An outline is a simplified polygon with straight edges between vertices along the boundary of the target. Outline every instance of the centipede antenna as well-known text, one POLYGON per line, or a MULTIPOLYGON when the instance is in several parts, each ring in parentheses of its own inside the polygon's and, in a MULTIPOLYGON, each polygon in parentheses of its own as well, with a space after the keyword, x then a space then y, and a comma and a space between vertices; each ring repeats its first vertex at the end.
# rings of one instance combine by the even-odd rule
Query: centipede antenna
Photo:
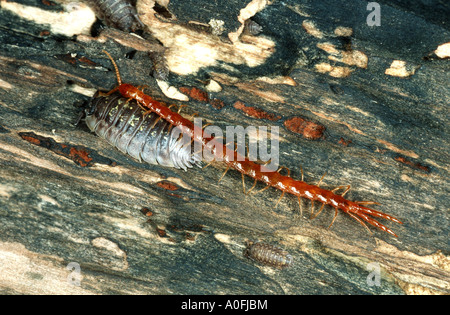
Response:
POLYGON ((304 175, 302 166, 300 166, 301 176, 301 181, 304 181, 304 175))
POLYGON ((106 50, 102 50, 109 58, 111 61, 115 69, 115 71, 117 79, 119 86, 122 85, 122 81, 120 75, 118 67, 116 63, 112 57, 106 50))

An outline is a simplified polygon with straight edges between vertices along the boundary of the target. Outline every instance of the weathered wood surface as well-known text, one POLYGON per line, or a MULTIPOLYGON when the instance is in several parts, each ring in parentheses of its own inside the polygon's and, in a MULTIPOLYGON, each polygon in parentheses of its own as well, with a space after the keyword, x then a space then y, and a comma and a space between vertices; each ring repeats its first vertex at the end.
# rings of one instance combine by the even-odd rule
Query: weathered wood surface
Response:
MULTIPOLYGON (((146 53, 126 54, 132 50, 111 40, 102 40, 83 35, 70 38, 56 33, 52 26, 31 22, 22 11, 12 12, 3 0, 0 15, 0 283, 1 293, 58 294, 137 294, 421 294, 450 292, 449 233, 449 59, 433 52, 450 39, 449 6, 445 1, 431 1, 427 8, 400 1, 380 1, 382 12, 381 27, 367 27, 365 1, 322 1, 275 1, 262 7, 252 18, 264 28, 260 35, 236 38, 227 34, 239 30, 238 14, 251 1, 229 1, 228 6, 215 9, 216 2, 169 1, 168 11, 158 9, 164 19, 155 20, 150 11, 141 18, 167 50, 171 84, 190 95, 189 103, 166 98, 149 74, 152 64, 146 53), (326 230, 334 214, 329 208, 315 220, 309 220, 309 202, 303 201, 304 215, 299 219, 297 199, 287 196, 274 208, 280 192, 270 189, 258 194, 243 195, 240 174, 232 170, 218 183, 224 167, 219 164, 186 172, 138 163, 117 151, 82 126, 73 126, 81 109, 76 106, 88 98, 72 90, 75 85, 107 89, 116 85, 111 65, 100 50, 106 49, 116 58, 125 82, 149 85, 147 92, 168 103, 187 104, 186 114, 197 113, 207 121, 224 128, 229 125, 280 127, 280 164, 291 169, 292 176, 300 178, 300 165, 305 171, 305 181, 317 182, 326 171, 322 186, 331 188, 351 183, 348 199, 378 201, 377 209, 400 218, 404 225, 383 221, 399 235, 398 240, 374 228, 372 236, 352 218, 341 213, 331 230, 326 230), (293 267, 281 271, 261 266, 242 257, 245 240, 259 240, 285 248, 294 258, 293 267), (184 26, 190 21, 207 24, 212 18, 225 21, 223 34, 212 35, 208 29, 184 26), (66 268, 71 261, 81 266, 81 286, 70 284, 71 271, 66 268), (203 94, 192 88, 206 91, 205 83, 211 78, 222 85, 222 91, 203 94), (380 266, 381 280, 379 287, 366 281, 372 278, 370 266, 380 266), (196 42, 210 52, 201 58, 193 46, 182 48, 182 35, 189 46, 196 42), (386 73, 394 59, 406 62, 405 67, 386 73), (305 119, 308 129, 295 129, 303 122, 295 117, 305 119), (273 81, 256 79, 269 76, 273 81)), ((21 4, 60 13, 67 9, 55 3, 29 0, 21 4)), ((150 1, 137 4, 140 12, 152 7, 150 1)))

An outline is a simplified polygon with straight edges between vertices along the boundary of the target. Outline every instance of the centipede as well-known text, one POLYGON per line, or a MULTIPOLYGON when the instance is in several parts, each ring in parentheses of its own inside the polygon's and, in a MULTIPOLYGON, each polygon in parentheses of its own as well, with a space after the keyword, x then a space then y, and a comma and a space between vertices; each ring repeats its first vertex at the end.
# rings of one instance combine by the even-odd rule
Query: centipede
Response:
POLYGON ((144 28, 144 25, 140 19, 135 7, 131 3, 129 0, 89 0, 87 2, 90 6, 95 12, 98 18, 102 20, 106 25, 128 32, 133 31, 133 32, 144 28))
POLYGON ((297 197, 301 213, 303 212, 301 198, 311 200, 311 217, 315 218, 321 213, 325 206, 331 207, 334 211, 334 216, 328 228, 332 227, 340 211, 348 215, 362 225, 368 232, 372 233, 367 223, 393 236, 398 237, 390 228, 379 222, 374 218, 379 218, 400 224, 404 224, 400 220, 391 215, 369 208, 368 205, 379 205, 379 203, 370 201, 352 201, 345 198, 345 194, 350 190, 350 186, 340 186, 330 190, 320 187, 322 178, 317 185, 309 184, 303 181, 303 171, 301 180, 293 179, 290 175, 290 169, 285 175, 281 174, 282 167, 275 171, 263 164, 255 162, 235 151, 231 155, 221 140, 214 137, 203 129, 199 132, 192 121, 173 111, 169 108, 145 93, 139 88, 127 83, 122 82, 118 68, 113 58, 108 52, 104 51, 113 64, 119 85, 106 94, 109 95, 118 92, 125 98, 134 100, 144 109, 153 113, 170 124, 179 128, 190 137, 191 142, 198 142, 203 147, 217 147, 222 146, 223 150, 213 150, 214 158, 226 164, 226 169, 221 178, 232 168, 241 173, 244 183, 244 175, 254 179, 254 184, 246 193, 250 193, 259 181, 267 186, 256 192, 272 187, 282 192, 277 205, 286 193, 297 197), (315 201, 322 204, 318 211, 312 213, 315 201))
POLYGON ((276 246, 260 242, 246 241, 246 247, 243 253, 245 257, 262 264, 281 269, 291 266, 293 262, 293 257, 286 251, 276 246))

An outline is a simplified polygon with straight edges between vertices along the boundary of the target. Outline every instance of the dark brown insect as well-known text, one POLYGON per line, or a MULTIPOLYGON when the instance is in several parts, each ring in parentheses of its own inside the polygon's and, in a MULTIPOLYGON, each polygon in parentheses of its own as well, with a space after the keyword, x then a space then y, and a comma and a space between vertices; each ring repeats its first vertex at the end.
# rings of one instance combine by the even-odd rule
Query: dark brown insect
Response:
POLYGON ((193 146, 189 145, 191 139, 187 139, 175 130, 179 127, 175 127, 155 113, 146 111, 139 106, 136 101, 122 97, 120 93, 114 93, 110 95, 106 95, 98 91, 91 100, 85 112, 86 116, 85 121, 90 130, 95 132, 99 136, 105 139, 121 151, 128 154, 139 161, 144 161, 150 164, 155 164, 187 170, 195 165, 201 166, 201 157, 193 153, 193 146))
POLYGON ((247 247, 244 251, 244 256, 248 258, 258 262, 272 267, 281 268, 289 267, 293 262, 293 257, 287 252, 275 246, 268 244, 257 242, 247 241, 246 244, 247 247))
POLYGON ((144 25, 140 19, 138 14, 135 8, 129 0, 88 0, 87 2, 92 8, 95 12, 98 18, 100 19, 107 25, 127 32, 139 30, 144 28, 144 25))

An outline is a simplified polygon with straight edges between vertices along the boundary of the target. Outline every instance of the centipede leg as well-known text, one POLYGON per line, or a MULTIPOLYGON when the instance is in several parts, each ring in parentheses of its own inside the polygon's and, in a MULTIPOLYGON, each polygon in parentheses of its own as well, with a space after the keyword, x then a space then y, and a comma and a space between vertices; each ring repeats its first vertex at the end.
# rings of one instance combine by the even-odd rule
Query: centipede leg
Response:
POLYGON ((333 225, 338 215, 338 210, 339 209, 335 208, 335 214, 330 225, 329 224, 328 229, 330 229, 333 225))
POLYGON ((323 203, 321 207, 317 213, 313 216, 312 215, 311 219, 315 219, 322 211, 324 209, 325 203, 323 203))
POLYGON ((250 193, 255 187, 257 183, 257 180, 255 179, 254 183, 250 189, 248 190, 247 194, 251 194, 250 193))
MULTIPOLYGON (((356 214, 365 220, 365 221, 374 226, 396 237, 398 237, 394 232, 379 222, 372 218, 360 212, 359 212, 356 214)), ((402 224, 401 222, 397 220, 400 224, 402 224)))
MULTIPOLYGON (((204 169, 205 169, 212 164, 215 160, 213 160, 211 161, 203 167, 201 168, 204 169)), ((220 180, 223 178, 219 179, 219 183, 220 181, 220 180)), ((228 169, 227 170, 228 172, 228 169)))
POLYGON ((280 167, 277 171, 279 174, 282 169, 286 169, 288 174, 287 175, 289 178, 290 174, 290 169, 286 167, 282 166, 280 166, 280 167))
POLYGON ((98 95, 102 97, 108 96, 112 94, 117 91, 118 91, 119 88, 117 87, 113 89, 108 92, 105 93, 105 92, 98 91, 98 95))
POLYGON ((371 201, 358 201, 354 202, 360 205, 380 205, 380 203, 371 201))
POLYGON ((207 127, 211 125, 211 123, 208 123, 202 127, 202 131, 203 130, 207 127))
POLYGON ((272 186, 268 185, 267 186, 256 192, 254 193, 257 194, 269 188, 270 187, 272 186))
POLYGON ((198 115, 198 113, 194 113, 190 116, 189 120, 191 120, 192 121, 196 115, 197 117, 198 115))
POLYGON ((245 189, 245 182, 244 175, 245 174, 241 173, 242 177, 242 183, 244 196, 246 194, 245 189))
POLYGON ((310 218, 311 219, 313 219, 314 209, 314 200, 312 200, 311 203, 310 218))
POLYGON ((300 212, 300 216, 302 216, 303 212, 301 201, 300 196, 297 196, 299 206, 300 212))
POLYGON ((141 90, 143 93, 145 89, 150 87, 147 85, 140 85, 142 86, 137 86, 137 89, 141 90))
POLYGON ((179 105, 177 113, 180 114, 181 113, 181 109, 184 107, 187 107, 187 105, 179 105))
POLYGON ((320 185, 326 174, 326 171, 322 176, 318 183, 317 184, 318 187, 320 187, 320 185))
POLYGON ((344 188, 346 188, 342 194, 341 195, 342 197, 345 196, 346 193, 350 190, 351 186, 349 185, 341 185, 343 186, 339 186, 335 188, 332 190, 330 191, 334 193, 338 190, 344 188))
MULTIPOLYGON (((162 118, 159 116, 155 121, 151 128, 152 130, 156 125, 162 118)), ((151 112, 149 111, 150 112, 145 112, 144 115, 144 117, 149 113, 151 112)))
POLYGON ((356 220, 362 225, 364 226, 369 233, 369 234, 373 234, 372 233, 368 227, 362 220, 352 213, 348 212, 347 212, 350 216, 356 220))
POLYGON ((283 197, 285 193, 285 191, 283 191, 280 197, 276 203, 275 206, 276 209, 279 203, 283 197))

